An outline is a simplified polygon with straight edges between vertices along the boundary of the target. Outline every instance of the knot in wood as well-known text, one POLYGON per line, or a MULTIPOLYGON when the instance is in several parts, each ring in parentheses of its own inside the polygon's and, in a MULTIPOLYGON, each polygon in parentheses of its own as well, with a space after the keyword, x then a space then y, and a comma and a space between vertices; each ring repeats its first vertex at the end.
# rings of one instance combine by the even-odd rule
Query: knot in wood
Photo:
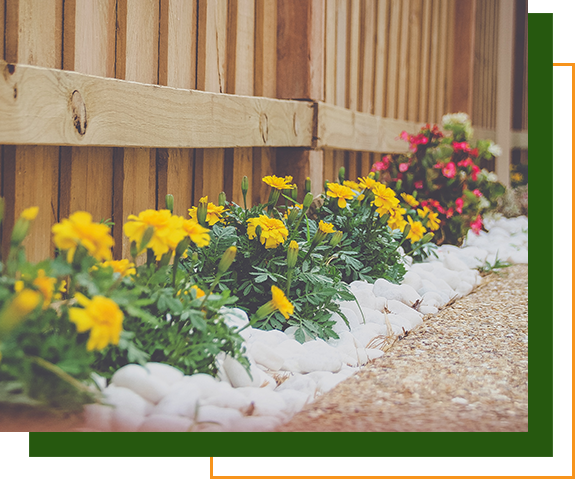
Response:
POLYGON ((71 96, 71 102, 73 122, 75 129, 81 136, 85 135, 87 128, 87 120, 86 109, 84 101, 82 95, 76 89, 71 96))
POLYGON ((297 114, 294 112, 293 116, 292 125, 294 135, 297 137, 298 135, 299 130, 297 118, 297 114))
POLYGON ((268 115, 262 112, 260 115, 259 123, 259 127, 261 134, 262 139, 264 143, 267 143, 268 137, 268 115))

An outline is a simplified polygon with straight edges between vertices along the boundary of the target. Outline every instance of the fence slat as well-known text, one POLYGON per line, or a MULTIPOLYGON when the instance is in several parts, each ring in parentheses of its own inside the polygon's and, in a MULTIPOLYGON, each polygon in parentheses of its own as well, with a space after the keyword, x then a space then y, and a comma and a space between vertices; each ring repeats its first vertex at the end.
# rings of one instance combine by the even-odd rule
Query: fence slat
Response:
POLYGON ((439 31, 438 48, 438 59, 436 101, 436 118, 439 120, 445 112, 445 92, 447 52, 447 30, 443 27, 447 25, 448 15, 448 8, 449 0, 442 0, 440 5, 439 18, 439 23, 440 27, 439 31))
POLYGON ((408 61, 409 53, 409 18, 410 4, 409 0, 406 0, 402 5, 400 22, 401 26, 399 52, 398 75, 398 84, 397 109, 396 118, 405 120, 407 116, 407 104, 408 71, 409 65, 408 61))
POLYGON ((376 45, 375 41, 376 31, 376 2, 373 0, 364 0, 361 5, 361 46, 360 55, 361 65, 359 77, 359 81, 361 96, 358 110, 363 112, 372 114, 374 105, 374 93, 376 45))
MULTIPOLYGON (((24 207, 39 206, 39 214, 26 241, 26 255, 34 263, 50 256, 53 248, 51 241, 51 227, 58 219, 59 148, 38 146, 30 147, 16 147, 6 146, 3 155, 3 194, 5 198, 5 213, 3 227, 10 230, 24 207)), ((6 3, 5 55, 7 61, 13 63, 17 62, 40 66, 55 68, 62 68, 62 1, 50 0, 40 3, 33 0, 14 0, 6 3)), ((15 84, 11 87, 9 100, 14 103, 18 103, 22 88, 15 84)), ((9 244, 9 232, 3 232, 3 247, 5 253, 9 244)))
MULTIPOLYGON (((119 27, 116 50, 116 77, 125 80, 156 84, 158 79, 159 3, 155 0, 118 0, 117 23, 119 27)), ((156 150, 141 148, 114 149, 114 196, 113 200, 114 222, 113 234, 116 242, 114 256, 119 259, 129 257, 129 239, 123 234, 123 224, 131 213, 136 215, 140 212, 156 206, 156 150)))
POLYGON ((399 59, 399 54, 400 32, 401 24, 400 20, 401 16, 401 0, 391 0, 389 22, 390 22, 389 31, 387 83, 387 90, 385 116, 389 118, 396 118, 397 114, 398 73, 399 59))
POLYGON ((336 50, 336 99, 335 104, 346 108, 348 101, 347 85, 348 73, 347 63, 348 59, 348 8, 348 0, 337 0, 336 17, 337 15, 336 50))
MULTIPOLYGON (((93 0, 86 1, 66 0, 64 6, 63 69, 99 76, 113 77, 115 73, 116 1, 112 0, 103 1, 93 0)), ((61 147, 59 206, 59 219, 65 218, 77 210, 89 211, 96 221, 113 218, 113 148, 79 147, 61 147)))
POLYGON ((359 83, 360 65, 359 61, 360 55, 360 19, 361 15, 360 0, 350 0, 350 14, 348 20, 348 78, 347 82, 348 88, 348 108, 359 110, 359 101, 361 93, 359 89, 359 83))
POLYGON ((429 122, 436 123, 438 118, 437 111, 437 98, 438 84, 437 86, 438 76, 439 47, 440 19, 439 14, 443 0, 434 0, 433 4, 431 30, 431 44, 430 77, 428 97, 428 112, 427 117, 429 122))
POLYGON ((325 72, 324 101, 331 103, 335 103, 336 73, 336 7, 337 9, 336 0, 325 0, 325 53, 325 72))
POLYGON ((431 46, 430 42, 431 38, 431 31, 430 33, 432 14, 432 2, 423 2, 422 19, 422 30, 421 53, 420 83, 419 88, 419 111, 417 120, 420 122, 424 122, 428 121, 427 115, 428 111, 428 97, 429 81, 430 77, 429 68, 431 52, 431 46))
POLYGON ((422 33, 421 26, 421 0, 412 0, 408 22, 410 23, 409 67, 408 95, 407 112, 406 119, 412 121, 418 121, 419 103, 419 96, 423 94, 419 94, 421 54, 421 37, 422 33))
POLYGON ((385 106, 387 67, 387 39, 389 27, 388 16, 389 9, 388 0, 379 0, 376 23, 376 41, 374 94, 374 106, 373 113, 380 116, 384 116, 385 106))

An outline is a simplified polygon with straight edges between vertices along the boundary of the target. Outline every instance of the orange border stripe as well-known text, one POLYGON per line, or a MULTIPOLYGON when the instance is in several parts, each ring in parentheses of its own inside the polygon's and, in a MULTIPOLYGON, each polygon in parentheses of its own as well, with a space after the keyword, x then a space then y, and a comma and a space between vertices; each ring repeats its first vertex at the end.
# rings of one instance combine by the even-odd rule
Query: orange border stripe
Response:
POLYGON ((553 62, 553 160, 557 162, 553 166, 553 324, 553 414, 553 457, 513 458, 437 458, 280 458, 209 458, 209 478, 221 479, 238 478, 315 478, 353 478, 472 479, 476 478, 531 479, 575 479, 575 271, 574 267, 575 245, 575 228, 573 224, 573 212, 575 205, 575 61, 570 61, 553 62), (562 296, 559 303, 555 296, 562 296))

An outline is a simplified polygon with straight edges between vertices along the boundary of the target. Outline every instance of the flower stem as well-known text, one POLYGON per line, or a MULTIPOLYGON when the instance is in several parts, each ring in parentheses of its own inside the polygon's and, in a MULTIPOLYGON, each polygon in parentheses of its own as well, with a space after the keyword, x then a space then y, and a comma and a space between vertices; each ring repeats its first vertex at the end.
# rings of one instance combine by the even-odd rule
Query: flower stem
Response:
POLYGON ((52 363, 45 360, 40 357, 34 356, 27 356, 27 358, 41 367, 53 373, 77 389, 82 392, 91 394, 93 392, 88 387, 67 373, 59 367, 52 363))

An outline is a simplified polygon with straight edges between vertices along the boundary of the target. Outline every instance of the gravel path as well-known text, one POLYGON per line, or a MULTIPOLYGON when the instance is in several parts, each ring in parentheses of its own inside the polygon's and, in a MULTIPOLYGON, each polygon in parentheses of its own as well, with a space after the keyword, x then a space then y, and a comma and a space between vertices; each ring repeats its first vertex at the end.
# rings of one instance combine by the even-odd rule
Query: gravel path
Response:
POLYGON ((477 290, 444 309, 402 339, 386 344, 391 347, 386 354, 363 367, 359 372, 313 402, 276 431, 355 431, 366 432, 389 431, 528 431, 528 265, 515 265, 486 276, 477 290))

